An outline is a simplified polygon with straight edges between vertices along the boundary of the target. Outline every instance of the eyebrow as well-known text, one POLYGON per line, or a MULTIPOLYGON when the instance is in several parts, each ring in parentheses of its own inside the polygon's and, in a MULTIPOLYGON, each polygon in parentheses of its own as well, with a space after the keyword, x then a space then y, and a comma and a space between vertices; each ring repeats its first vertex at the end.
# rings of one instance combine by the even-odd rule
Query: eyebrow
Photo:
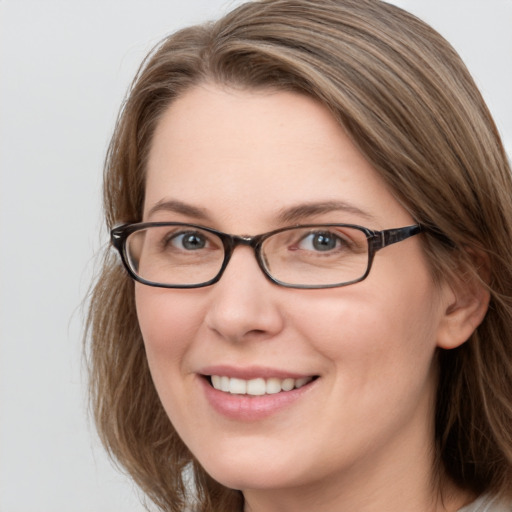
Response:
POLYGON ((170 212, 180 214, 200 220, 207 220, 209 217, 205 209, 198 207, 176 200, 160 200, 149 210, 148 215, 149 217, 158 212, 170 212))
MULTIPOLYGON (((369 213, 349 203, 342 201, 322 201, 324 202, 305 203, 282 209, 278 213, 278 222, 282 224, 292 224, 297 223, 312 216, 335 212, 341 212, 353 214, 370 221, 375 221, 375 217, 369 213)), ((191 217, 197 220, 206 221, 210 219, 206 209, 188 204, 177 200, 160 200, 148 212, 149 217, 158 212, 171 212, 191 217)))
POLYGON ((364 211, 352 204, 341 201, 327 201, 323 202, 309 203, 299 205, 281 210, 278 217, 279 221, 286 224, 296 223, 312 216, 317 215, 334 212, 341 212, 354 214, 369 221, 375 221, 375 217, 369 213, 364 211))

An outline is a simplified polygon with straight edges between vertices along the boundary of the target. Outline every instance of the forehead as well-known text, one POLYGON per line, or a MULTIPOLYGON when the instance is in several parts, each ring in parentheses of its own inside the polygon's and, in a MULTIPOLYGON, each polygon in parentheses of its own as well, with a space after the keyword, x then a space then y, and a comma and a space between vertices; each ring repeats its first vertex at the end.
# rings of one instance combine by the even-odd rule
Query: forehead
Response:
MULTIPOLYGON (((376 218, 383 212, 404 213, 387 189, 380 177, 353 144, 327 109, 312 98, 294 92, 233 90, 212 85, 203 85, 190 90, 170 105, 157 126, 148 159, 145 207, 145 218, 156 204, 168 201, 179 201, 204 210, 218 228, 223 221, 238 225, 251 224, 242 230, 246 232, 255 224, 264 224, 266 230, 281 210, 305 203, 328 203, 343 202, 376 218)), ((338 221, 358 221, 353 218, 338 221)))

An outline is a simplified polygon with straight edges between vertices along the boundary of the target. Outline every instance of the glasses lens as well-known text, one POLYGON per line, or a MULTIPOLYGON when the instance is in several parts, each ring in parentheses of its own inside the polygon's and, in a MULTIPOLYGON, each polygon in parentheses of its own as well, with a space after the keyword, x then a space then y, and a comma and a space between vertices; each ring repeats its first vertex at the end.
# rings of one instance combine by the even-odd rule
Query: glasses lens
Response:
POLYGON ((294 228, 279 232, 266 239, 262 247, 262 259, 270 275, 282 284, 312 286, 321 286, 338 285, 357 281, 365 275, 368 265, 368 244, 366 234, 361 230, 355 228, 340 226, 315 226, 294 228))
POLYGON ((153 226, 138 230, 128 236, 126 243, 126 258, 130 267, 136 275, 145 280, 155 284, 182 286, 200 284, 209 281, 215 277, 221 269, 224 258, 224 249, 221 239, 213 233, 200 229, 195 226, 179 225, 168 225, 164 226, 153 226))

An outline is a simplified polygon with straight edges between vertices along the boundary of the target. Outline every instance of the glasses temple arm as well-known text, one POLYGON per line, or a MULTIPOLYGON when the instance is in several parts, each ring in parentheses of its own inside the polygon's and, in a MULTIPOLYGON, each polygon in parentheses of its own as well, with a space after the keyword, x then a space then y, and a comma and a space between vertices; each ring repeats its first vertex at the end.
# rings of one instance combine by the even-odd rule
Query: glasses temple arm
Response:
POLYGON ((380 247, 382 248, 387 246, 404 240, 421 232, 425 231, 423 227, 419 225, 413 225, 400 228, 395 228, 381 231, 381 242, 380 247))

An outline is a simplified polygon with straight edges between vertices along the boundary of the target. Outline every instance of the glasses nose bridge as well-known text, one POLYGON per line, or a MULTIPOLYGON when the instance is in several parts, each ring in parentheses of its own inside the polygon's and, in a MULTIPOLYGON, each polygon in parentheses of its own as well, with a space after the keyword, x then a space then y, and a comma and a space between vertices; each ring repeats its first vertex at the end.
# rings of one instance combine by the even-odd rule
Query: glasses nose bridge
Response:
POLYGON ((224 239, 225 255, 225 261, 224 268, 228 265, 235 250, 239 246, 251 247, 253 250, 254 256, 260 268, 262 268, 262 265, 260 252, 262 237, 262 235, 249 236, 241 235, 227 235, 224 239))
POLYGON ((240 235, 229 235, 228 240, 228 247, 226 247, 230 258, 234 250, 239 246, 246 246, 252 248, 257 259, 258 259, 258 248, 260 244, 261 235, 250 236, 240 235))

